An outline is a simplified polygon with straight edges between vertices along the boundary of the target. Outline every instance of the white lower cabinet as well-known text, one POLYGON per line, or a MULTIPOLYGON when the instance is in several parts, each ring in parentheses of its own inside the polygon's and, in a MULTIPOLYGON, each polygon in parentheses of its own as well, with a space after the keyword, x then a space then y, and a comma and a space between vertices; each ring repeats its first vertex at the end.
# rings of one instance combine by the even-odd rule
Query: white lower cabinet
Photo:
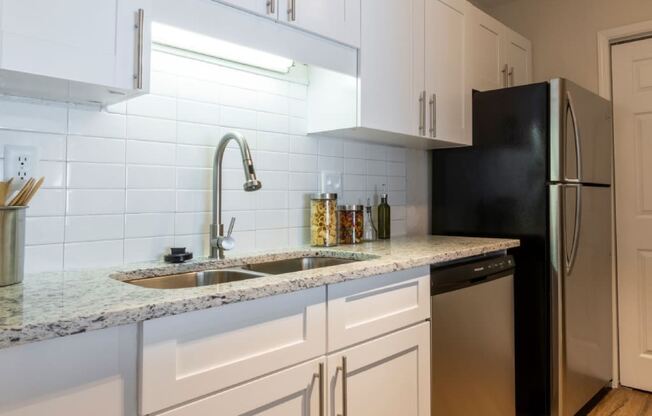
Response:
POLYGON ((324 357, 270 375, 217 394, 204 398, 161 414, 161 416, 238 416, 243 415, 288 416, 318 416, 325 403, 325 394, 323 381, 325 364, 324 357))
POLYGON ((328 356, 328 416, 349 415, 400 416, 430 416, 430 322, 425 322, 418 325, 399 331, 328 356))

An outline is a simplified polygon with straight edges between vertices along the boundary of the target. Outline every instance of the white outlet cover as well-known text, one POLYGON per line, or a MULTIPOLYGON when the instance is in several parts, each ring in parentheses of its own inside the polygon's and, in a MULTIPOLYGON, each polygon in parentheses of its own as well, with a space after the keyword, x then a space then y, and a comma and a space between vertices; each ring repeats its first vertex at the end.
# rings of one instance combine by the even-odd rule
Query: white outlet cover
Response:
POLYGON ((321 175, 320 190, 321 193, 336 193, 341 194, 342 190, 342 176, 341 172, 333 171, 321 171, 321 175))
POLYGON ((4 145, 4 158, 3 165, 4 169, 3 176, 5 181, 10 178, 14 178, 11 188, 16 188, 20 187, 22 183, 32 177, 38 176, 38 163, 39 159, 38 148, 33 146, 4 145))

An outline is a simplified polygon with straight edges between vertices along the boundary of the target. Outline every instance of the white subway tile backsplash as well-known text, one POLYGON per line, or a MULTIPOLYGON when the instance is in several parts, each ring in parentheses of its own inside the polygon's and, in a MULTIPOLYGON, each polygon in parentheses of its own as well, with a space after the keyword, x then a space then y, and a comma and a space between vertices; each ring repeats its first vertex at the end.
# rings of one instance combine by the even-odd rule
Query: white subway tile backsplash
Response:
POLYGON ((126 162, 132 164, 170 165, 174 165, 177 157, 175 150, 176 148, 174 144, 128 140, 127 142, 126 157, 126 162))
POLYGON ((126 213, 145 213, 168 212, 175 212, 175 190, 127 190, 126 195, 126 213))
POLYGON ((65 133, 67 130, 67 110, 65 106, 60 104, 32 102, 20 99, 3 97, 0 101, 0 128, 33 131, 57 133, 65 133))
POLYGON ((124 220, 122 215, 89 215, 87 216, 67 216, 65 222, 65 230, 66 242, 78 242, 104 240, 116 240, 124 238, 124 220))
POLYGON ((125 163, 125 154, 126 144, 125 140, 119 139, 108 139, 80 136, 68 136, 67 147, 67 160, 73 162, 92 162, 115 163, 125 163))
POLYGON ((124 239, 124 262, 129 263, 149 261, 162 260, 164 255, 174 244, 174 236, 165 236, 165 237, 130 239, 124 239))
MULTIPOLYGON (((126 193, 124 189, 120 190, 99 190, 73 189, 67 191, 66 212, 67 215, 90 215, 113 214, 119 214, 124 213, 125 205, 125 197, 126 193)), ((39 192, 35 198, 44 192, 39 192)))
POLYGON ((45 178, 44 182, 42 186, 45 187, 61 187, 65 186, 66 170, 65 172, 66 162, 50 161, 40 161, 38 169, 40 171, 34 176, 44 176, 45 178))
POLYGON ((222 126, 234 128, 256 129, 257 117, 257 112, 240 108, 226 106, 222 106, 220 123, 222 126))
POLYGON ((4 146, 9 145, 23 145, 36 146, 39 150, 39 158, 42 160, 56 160, 61 161, 66 159, 66 135, 19 131, 13 130, 0 130, 0 157, 4 157, 4 146))
POLYGON ((31 201, 27 212, 27 216, 60 216, 65 214, 66 205, 65 194, 66 191, 62 189, 40 189, 31 201))
POLYGON ((177 122, 177 142, 181 144, 191 144, 209 146, 217 146, 221 137, 221 129, 219 126, 202 124, 185 122, 177 122))
POLYGON ((174 232, 176 235, 199 234, 208 233, 211 222, 211 212, 189 212, 187 213, 176 213, 174 221, 174 232))
POLYGON ((136 165, 127 165, 127 189, 173 189, 175 186, 175 168, 171 166, 158 166, 136 165))
POLYGON ((116 138, 122 138, 126 137, 126 117, 123 115, 87 109, 79 109, 71 108, 68 113, 69 116, 68 133, 76 135, 101 137, 116 138))
POLYGON ((71 270, 101 267, 107 267, 113 265, 123 263, 123 239, 119 240, 75 243, 64 244, 64 270, 71 270))
POLYGON ((177 115, 177 102, 174 98, 149 94, 130 99, 127 103, 127 114, 132 115, 163 118, 171 119, 175 119, 177 115))
POLYGON ((112 164, 88 163, 73 162, 68 164, 67 181, 67 188, 72 189, 82 188, 89 189, 117 189, 124 188, 125 184, 125 166, 112 164))
POLYGON ((151 94, 103 109, 30 100, 0 99, 0 170, 5 144, 35 145, 39 151, 41 173, 48 179, 28 210, 26 265, 27 272, 109 266, 138 261, 159 260, 170 246, 185 246, 198 257, 208 255, 212 204, 211 197, 212 168, 215 149, 221 137, 228 132, 237 131, 245 136, 251 148, 257 174, 263 185, 259 192, 243 192, 242 155, 234 142, 229 144, 223 159, 222 221, 227 225, 231 217, 236 217, 234 236, 237 242, 235 253, 309 243, 310 194, 319 192, 321 170, 343 173, 343 186, 338 203, 364 203, 369 196, 376 204, 382 183, 387 185, 392 213, 393 236, 405 233, 408 211, 405 206, 407 185, 405 149, 322 136, 306 136, 307 84, 295 82, 154 51, 152 61, 151 94))
POLYGON ((176 143, 176 121, 172 120, 148 117, 134 116, 127 116, 127 138, 133 139, 158 141, 176 143))
POLYGON ((218 104, 220 101, 220 84, 213 82, 209 82, 187 77, 178 77, 178 97, 181 98, 191 100, 218 104))
POLYGON ((64 216, 59 216, 57 217, 29 217, 26 221, 26 245, 39 245, 46 244, 63 243, 64 239, 64 216))
POLYGON ((51 244, 47 245, 28 245, 25 249, 25 273, 35 273, 48 271, 61 270, 63 269, 63 244, 51 244))
POLYGON ((220 106, 215 104, 186 100, 178 100, 177 119, 181 121, 206 124, 220 124, 220 106))
POLYGON ((175 213, 151 213, 149 214, 129 214, 125 215, 124 220, 125 227, 124 238, 153 237, 164 235, 174 235, 175 231, 175 213))
POLYGON ((261 131, 273 132, 282 133, 289 133, 289 117, 286 115, 275 114, 262 112, 257 112, 257 129, 261 131))
POLYGON ((314 155, 294 154, 289 154, 289 171, 294 172, 318 172, 318 157, 314 155))

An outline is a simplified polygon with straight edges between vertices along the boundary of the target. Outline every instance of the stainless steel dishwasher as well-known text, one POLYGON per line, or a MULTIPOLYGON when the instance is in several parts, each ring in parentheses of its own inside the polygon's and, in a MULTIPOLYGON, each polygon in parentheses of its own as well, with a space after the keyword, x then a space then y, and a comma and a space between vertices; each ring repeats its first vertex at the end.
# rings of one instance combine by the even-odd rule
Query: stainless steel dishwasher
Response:
POLYGON ((432 401, 432 416, 515 416, 514 323, 513 280, 514 258, 508 255, 478 257, 463 262, 437 267, 431 267, 432 349, 432 401))

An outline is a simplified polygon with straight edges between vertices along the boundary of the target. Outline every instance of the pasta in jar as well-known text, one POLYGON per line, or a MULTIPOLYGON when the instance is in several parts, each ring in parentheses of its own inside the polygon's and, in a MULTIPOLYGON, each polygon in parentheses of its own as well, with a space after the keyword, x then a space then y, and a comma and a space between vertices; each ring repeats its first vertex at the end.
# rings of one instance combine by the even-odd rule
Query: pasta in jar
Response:
POLYGON ((311 246, 324 247, 337 245, 337 217, 336 213, 337 203, 337 194, 329 193, 311 195, 311 201, 310 224, 311 246))

